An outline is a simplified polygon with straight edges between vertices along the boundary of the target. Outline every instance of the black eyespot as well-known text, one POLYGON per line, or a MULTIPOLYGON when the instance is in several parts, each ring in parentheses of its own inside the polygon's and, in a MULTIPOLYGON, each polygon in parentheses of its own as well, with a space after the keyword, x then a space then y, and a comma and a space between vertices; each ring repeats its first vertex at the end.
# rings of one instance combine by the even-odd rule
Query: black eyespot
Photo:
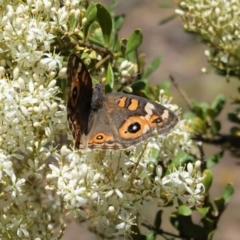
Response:
POLYGON ((132 133, 136 133, 137 132, 141 129, 141 125, 137 122, 133 123, 128 126, 128 132, 132 133))
POLYGON ((98 135, 96 138, 96 139, 101 140, 103 139, 103 136, 102 135, 98 135))
POLYGON ((77 87, 74 87, 72 95, 73 99, 76 99, 78 94, 78 92, 77 87))
POLYGON ((155 119, 151 122, 154 123, 158 123, 156 124, 163 122, 163 119, 160 117, 155 119))

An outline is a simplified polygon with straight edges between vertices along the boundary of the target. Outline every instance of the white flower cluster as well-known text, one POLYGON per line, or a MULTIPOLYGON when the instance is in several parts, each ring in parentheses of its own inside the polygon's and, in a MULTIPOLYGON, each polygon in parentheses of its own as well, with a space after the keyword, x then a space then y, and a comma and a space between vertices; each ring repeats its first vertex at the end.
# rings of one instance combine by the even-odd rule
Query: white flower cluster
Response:
MULTIPOLYGON (((205 43, 206 42, 209 49, 204 52, 210 64, 218 69, 226 71, 227 74, 232 73, 239 75, 239 64, 240 34, 239 25, 240 3, 238 0, 224 0, 220 1, 206 0, 193 1, 189 0, 183 0, 178 2, 181 9, 176 9, 175 13, 182 17, 183 25, 186 30, 200 34, 205 43)), ((207 69, 203 68, 203 72, 207 72, 207 69)))
POLYGON ((50 44, 54 37, 50 30, 60 24, 62 28, 66 27, 66 17, 71 9, 69 3, 69 9, 60 6, 60 1, 48 0, 9 1, 3 0, 1 4, 1 18, 0 22, 1 30, 0 36, 1 40, 0 47, 1 58, 0 63, 0 171, 1 193, 0 239, 57 239, 57 234, 53 232, 54 222, 59 224, 61 211, 59 198, 52 193, 47 192, 44 187, 47 169, 46 160, 57 153, 56 142, 67 129, 65 107, 62 100, 57 95, 60 89, 56 84, 60 73, 64 71, 61 57, 56 54, 50 54, 50 44))
POLYGON ((135 71, 134 66, 135 65, 131 62, 127 60, 125 60, 120 64, 119 69, 120 73, 120 77, 119 81, 123 84, 124 83, 134 74, 135 74, 134 69, 135 71))
MULTIPOLYGON (((173 169, 171 173, 164 175, 161 167, 158 162, 166 163, 173 159, 180 151, 189 150, 191 141, 189 136, 186 132, 184 121, 181 121, 177 128, 167 135, 151 139, 147 143, 143 143, 126 151, 87 151, 83 152, 71 150, 64 146, 62 147, 61 152, 58 158, 58 166, 51 164, 52 173, 47 176, 50 186, 57 189, 58 193, 63 199, 63 203, 66 209, 77 217, 88 218, 92 219, 96 224, 98 231, 107 234, 130 234, 132 225, 137 225, 137 220, 136 216, 141 213, 144 203, 154 200, 157 200, 162 206, 171 202, 176 207, 182 204, 192 207, 201 204, 204 196, 204 188, 202 182, 203 178, 200 171, 200 161, 194 165, 190 163, 186 167, 182 166, 173 169)), ((162 100, 167 102, 167 98, 162 96, 162 100)), ((168 107, 177 108, 169 104, 168 107)))
MULTIPOLYGON (((42 147, 52 140, 53 140, 55 135, 66 129, 66 123, 64 110, 65 108, 56 96, 59 87, 55 86, 57 80, 53 80, 46 86, 40 84, 32 79, 27 83, 25 83, 20 75, 16 80, 0 79, 0 99, 1 103, 0 106, 1 116, 0 139, 1 148, 10 153, 14 154, 20 151, 25 154, 34 152, 34 148, 38 148, 42 147)), ((22 159, 17 153, 15 157, 22 159)))

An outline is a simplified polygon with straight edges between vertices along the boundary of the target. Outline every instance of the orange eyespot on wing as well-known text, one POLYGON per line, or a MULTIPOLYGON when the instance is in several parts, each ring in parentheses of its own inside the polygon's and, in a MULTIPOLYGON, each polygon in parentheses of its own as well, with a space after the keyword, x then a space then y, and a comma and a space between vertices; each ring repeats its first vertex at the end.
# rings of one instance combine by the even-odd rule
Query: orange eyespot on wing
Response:
POLYGON ((88 144, 92 144, 97 143, 97 144, 108 143, 115 141, 114 140, 112 135, 108 135, 102 132, 98 133, 93 137, 94 138, 88 140, 88 144))
POLYGON ((154 127, 158 127, 156 126, 161 127, 162 127, 167 120, 166 118, 164 119, 160 116, 156 115, 152 115, 148 121, 147 121, 149 125, 149 126, 154 127))
POLYGON ((141 117, 135 116, 131 116, 125 121, 119 129, 119 133, 121 137, 125 139, 138 138, 148 131, 149 131, 150 127, 149 127, 148 123, 145 118, 140 116, 141 117))

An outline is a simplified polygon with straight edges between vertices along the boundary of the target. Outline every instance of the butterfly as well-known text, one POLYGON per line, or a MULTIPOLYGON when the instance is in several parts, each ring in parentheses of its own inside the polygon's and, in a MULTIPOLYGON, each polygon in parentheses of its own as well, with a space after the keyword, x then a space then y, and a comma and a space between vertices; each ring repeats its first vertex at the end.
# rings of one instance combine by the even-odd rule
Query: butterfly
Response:
POLYGON ((68 124, 74 138, 76 149, 100 149, 105 150, 109 149, 113 150, 122 149, 126 149, 154 136, 154 131, 160 134, 168 133, 173 129, 178 122, 178 117, 169 109, 155 102, 145 98, 120 92, 116 93, 104 93, 104 83, 98 83, 93 88, 92 80, 87 68, 81 59, 76 54, 71 54, 68 59, 67 72, 67 116, 68 124))

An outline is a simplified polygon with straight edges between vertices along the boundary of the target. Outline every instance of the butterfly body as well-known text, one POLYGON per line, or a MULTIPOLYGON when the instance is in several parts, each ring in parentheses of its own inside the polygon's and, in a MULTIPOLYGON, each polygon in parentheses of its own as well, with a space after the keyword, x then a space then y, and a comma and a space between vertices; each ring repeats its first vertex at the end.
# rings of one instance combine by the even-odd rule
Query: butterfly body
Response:
POLYGON ((124 93, 112 93, 104 94, 104 84, 96 84, 94 88, 92 86, 92 81, 86 67, 77 55, 72 54, 69 58, 68 65, 68 90, 67 113, 68 122, 75 141, 75 146, 78 150, 87 148, 94 149, 101 149, 105 150, 110 149, 114 150, 121 149, 126 149, 143 141, 154 135, 154 131, 160 134, 166 133, 173 129, 179 120, 172 111, 159 104, 144 98, 124 93))

